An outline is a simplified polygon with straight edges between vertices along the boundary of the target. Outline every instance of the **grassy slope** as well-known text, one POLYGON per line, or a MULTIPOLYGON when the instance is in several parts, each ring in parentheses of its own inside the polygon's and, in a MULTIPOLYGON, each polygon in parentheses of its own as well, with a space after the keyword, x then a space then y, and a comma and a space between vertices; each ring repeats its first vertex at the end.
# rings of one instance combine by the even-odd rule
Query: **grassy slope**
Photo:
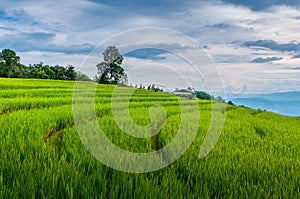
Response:
MULTIPOLYGON (((0 79, 0 155, 0 198, 29 198, 93 197, 108 198, 179 198, 232 197, 236 198, 259 197, 281 197, 294 198, 300 195, 300 143, 300 118, 281 116, 281 115, 233 106, 227 108, 225 125, 218 143, 209 155, 202 159, 197 158, 210 118, 209 101, 199 101, 202 116, 198 135, 193 144, 183 156, 171 165, 161 170, 143 174, 134 174, 117 171, 107 167, 96 160, 85 148, 80 140, 73 123, 72 106, 72 94, 73 82, 40 80, 16 79, 0 79), (46 142, 42 141, 46 134, 54 131, 56 135, 46 142)), ((142 124, 149 122, 148 109, 153 103, 149 99, 157 99, 164 104, 170 117, 170 121, 162 132, 164 144, 169 142, 176 131, 178 116, 177 101, 170 95, 138 90, 133 97, 131 108, 132 116, 137 123, 142 124)), ((108 106, 112 86, 99 85, 97 92, 98 103, 96 109, 100 124, 104 125, 108 137, 124 149, 143 152, 150 151, 150 140, 140 140, 124 135, 115 125, 108 106)))

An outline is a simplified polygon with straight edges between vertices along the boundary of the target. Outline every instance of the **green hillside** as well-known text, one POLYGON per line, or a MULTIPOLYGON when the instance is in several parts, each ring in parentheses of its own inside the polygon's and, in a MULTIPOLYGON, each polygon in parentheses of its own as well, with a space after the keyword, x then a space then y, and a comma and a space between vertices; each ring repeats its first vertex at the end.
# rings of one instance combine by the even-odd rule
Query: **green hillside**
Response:
MULTIPOLYGON (((103 164, 93 157, 86 149, 78 135, 74 122, 72 108, 72 97, 74 82, 70 81, 26 79, 14 79, 0 78, 0 155, 0 198, 157 198, 300 198, 300 118, 284 116, 272 113, 235 106, 227 105, 227 111, 219 114, 226 115, 224 127, 217 144, 205 158, 198 158, 199 152, 208 128, 211 116, 211 101, 198 101, 200 111, 201 118, 196 138, 187 151, 176 161, 164 168, 156 171, 144 173, 129 173, 115 170, 103 164)), ((114 85, 98 85, 96 93, 95 104, 96 115, 103 130, 113 143, 128 151, 145 153, 164 146, 171 142, 178 130, 181 117, 181 111, 177 97, 170 94, 137 89, 133 94, 130 100, 130 114, 135 123, 144 126, 150 122, 149 111, 153 105, 160 104, 165 108, 167 115, 167 120, 157 137, 141 139, 130 136, 125 133, 118 127, 113 118, 110 104, 114 85)), ((183 104, 188 108, 198 102, 191 100, 183 100, 183 104)))

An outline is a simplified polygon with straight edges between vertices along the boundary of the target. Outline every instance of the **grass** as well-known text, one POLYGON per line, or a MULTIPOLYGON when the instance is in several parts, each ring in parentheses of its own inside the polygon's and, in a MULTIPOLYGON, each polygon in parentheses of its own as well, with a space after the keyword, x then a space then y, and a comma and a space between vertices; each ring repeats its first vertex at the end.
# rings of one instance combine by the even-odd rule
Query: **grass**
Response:
MULTIPOLYGON (((118 171, 108 167, 95 159, 86 149, 82 143, 74 125, 72 106, 72 90, 75 82, 48 80, 8 79, 0 78, 0 180, 0 198, 296 198, 300 197, 300 143, 300 118, 283 116, 277 114, 228 105, 224 127, 218 143, 205 158, 198 158, 199 152, 210 122, 211 110, 211 101, 198 101, 199 105, 201 118, 197 135, 192 145, 178 160, 163 169, 147 173, 135 174, 118 171)), ((157 93, 138 89, 133 95, 130 102, 130 113, 134 122, 140 125, 147 125, 150 121, 148 113, 150 107, 155 104, 163 105, 168 116, 167 121, 157 137, 143 139, 129 136, 117 126, 112 115, 110 103, 110 97, 114 87, 110 85, 98 85, 96 95, 96 113, 99 123, 110 140, 117 145, 129 151, 140 152, 149 152, 155 149, 166 145, 173 139, 177 132, 181 114, 177 99, 172 95, 164 93, 157 93)), ((188 107, 192 105, 188 100, 183 103, 188 107)))

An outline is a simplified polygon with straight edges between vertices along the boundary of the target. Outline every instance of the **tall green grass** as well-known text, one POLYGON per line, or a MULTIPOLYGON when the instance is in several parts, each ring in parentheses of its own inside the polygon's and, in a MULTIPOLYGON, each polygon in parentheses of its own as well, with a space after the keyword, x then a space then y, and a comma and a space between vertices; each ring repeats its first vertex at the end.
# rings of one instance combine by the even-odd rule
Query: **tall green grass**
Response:
MULTIPOLYGON (((88 152, 78 136, 73 120, 72 105, 72 96, 73 82, 65 81, 14 79, 0 79, 0 155, 0 198, 300 198, 300 192, 300 119, 295 117, 289 117, 276 114, 228 105, 225 124, 220 139, 209 155, 201 159, 197 157, 209 125, 211 114, 210 101, 199 101, 200 115, 201 117, 197 136, 190 148, 176 161, 167 167, 157 171, 140 174, 133 174, 114 170, 99 162, 88 152)), ((148 113, 151 106, 158 103, 164 106, 168 116, 168 120, 159 134, 158 147, 162 147, 170 142, 177 132, 180 121, 180 110, 178 101, 173 95, 165 93, 157 93, 138 89, 133 95, 130 104, 130 111, 133 121, 140 125, 147 125, 150 121, 148 113)), ((117 145, 129 151, 140 152, 149 152, 153 150, 153 138, 144 139, 131 137, 118 128, 112 115, 110 102, 110 97, 114 87, 110 85, 99 85, 96 94, 95 108, 99 123, 110 140, 117 145)), ((185 106, 191 106, 190 101, 186 99, 185 106)))

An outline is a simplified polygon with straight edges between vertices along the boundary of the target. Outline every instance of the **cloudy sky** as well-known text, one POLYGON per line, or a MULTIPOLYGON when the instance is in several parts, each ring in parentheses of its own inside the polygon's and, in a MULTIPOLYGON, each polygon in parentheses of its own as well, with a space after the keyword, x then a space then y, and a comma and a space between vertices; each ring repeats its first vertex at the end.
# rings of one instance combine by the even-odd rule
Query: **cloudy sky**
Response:
MULTIPOLYGON (((139 72, 148 70, 147 74, 153 73, 159 79, 173 78, 166 68, 175 73, 184 74, 185 78, 196 84, 195 78, 184 62, 173 54, 185 55, 206 56, 210 59, 224 84, 224 88, 227 93, 263 93, 293 91, 300 90, 300 0, 219 0, 201 1, 162 0, 142 1, 138 0, 128 1, 119 0, 113 1, 62 0, 58 1, 46 0, 42 1, 34 0, 0 0, 0 45, 2 49, 9 48, 17 52, 23 64, 38 63, 66 65, 71 64, 92 76, 95 71, 84 65, 93 51, 99 53, 93 59, 96 63, 101 61, 99 44, 119 44, 121 53, 125 54, 124 67, 127 71, 136 70, 131 74, 137 77, 139 72), (150 31, 154 29, 145 29, 143 35, 139 30, 136 35, 133 30, 140 29, 154 27, 175 31, 195 41, 202 51, 201 55, 197 54, 199 49, 193 52, 196 46, 175 36, 163 31, 159 35, 150 31), (120 39, 115 43, 112 37, 123 38, 123 45, 120 39), (143 71, 140 66, 145 66, 143 71), (147 39, 143 36, 147 35, 147 39)), ((205 82, 208 78, 205 72, 198 77, 205 82)), ((132 83, 139 83, 144 77, 140 78, 131 78, 132 83)), ((207 59, 199 59, 197 65, 204 60, 204 65, 207 59)), ((92 60, 90 64, 95 69, 92 60)))

